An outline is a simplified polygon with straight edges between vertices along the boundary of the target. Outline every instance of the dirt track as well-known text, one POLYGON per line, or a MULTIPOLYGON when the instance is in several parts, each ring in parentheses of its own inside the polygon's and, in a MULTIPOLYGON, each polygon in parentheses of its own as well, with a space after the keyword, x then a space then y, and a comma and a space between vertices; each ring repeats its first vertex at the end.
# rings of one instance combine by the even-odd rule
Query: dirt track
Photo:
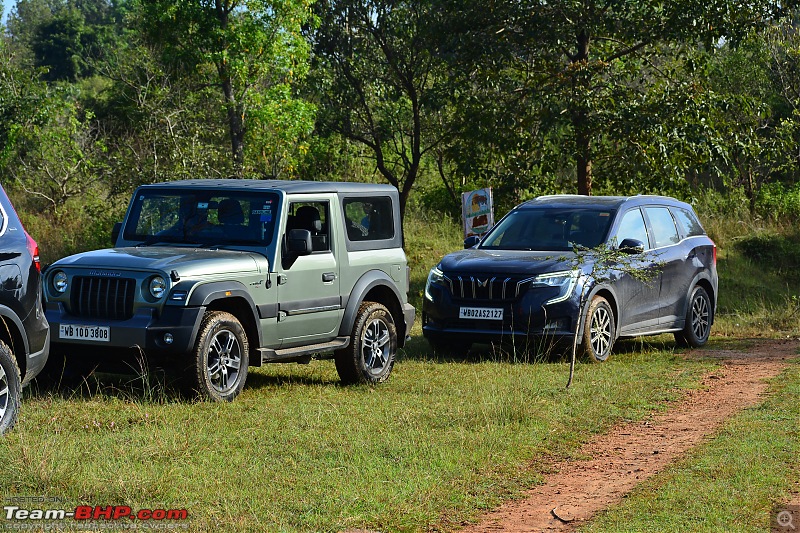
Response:
POLYGON ((464 529, 467 533, 504 531, 523 532, 558 532, 571 531, 603 509, 619 501, 639 483, 660 471, 705 439, 717 432, 726 420, 742 409, 757 404, 766 388, 765 380, 775 376, 784 368, 786 359, 797 357, 798 341, 757 341, 754 347, 740 350, 702 350, 688 353, 687 357, 713 357, 722 360, 722 366, 704 379, 704 387, 691 393, 664 413, 656 415, 645 421, 617 426, 607 434, 598 436, 584 446, 579 453, 592 459, 555 464, 554 473, 547 476, 544 484, 530 490, 525 499, 508 503, 486 515, 478 524, 464 529))

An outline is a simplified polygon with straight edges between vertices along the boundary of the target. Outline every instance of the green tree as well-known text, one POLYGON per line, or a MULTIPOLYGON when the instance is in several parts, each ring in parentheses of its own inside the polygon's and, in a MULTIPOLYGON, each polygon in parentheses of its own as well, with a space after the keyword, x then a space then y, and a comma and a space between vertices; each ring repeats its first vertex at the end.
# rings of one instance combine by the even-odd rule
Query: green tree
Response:
POLYGON ((236 172, 240 174, 245 170, 246 139, 253 131, 264 130, 272 119, 271 132, 285 128, 301 131, 310 129, 295 121, 308 121, 308 107, 299 116, 269 111, 277 102, 288 106, 295 105, 293 91, 296 84, 305 76, 308 66, 309 47, 301 32, 303 26, 310 18, 310 0, 141 0, 141 26, 151 41, 162 48, 166 64, 182 69, 182 75, 195 79, 199 86, 207 85, 218 88, 225 112, 233 164, 236 172))
POLYGON ((321 24, 311 38, 314 43, 316 88, 320 104, 319 128, 322 133, 333 132, 366 147, 376 169, 384 179, 400 190, 400 213, 404 213, 411 192, 420 173, 424 158, 448 142, 453 136, 452 124, 442 118, 447 109, 449 90, 445 65, 436 54, 437 40, 434 23, 442 13, 438 3, 427 0, 320 0, 315 8, 321 24))
POLYGON ((454 0, 448 4, 451 40, 459 61, 471 55, 467 72, 478 69, 477 82, 496 82, 498 73, 504 77, 506 86, 516 84, 512 94, 534 94, 538 103, 533 110, 536 120, 547 127, 546 132, 568 132, 568 147, 573 159, 578 193, 591 194, 593 187, 593 166, 598 148, 626 142, 623 138, 609 139, 606 133, 613 122, 639 118, 623 112, 631 100, 644 99, 651 87, 665 79, 660 66, 699 46, 710 50, 724 39, 734 43, 752 28, 763 27, 787 6, 771 0, 753 2, 722 0, 700 3, 683 0, 653 1, 558 0, 554 2, 537 0, 486 5, 482 2, 454 0))

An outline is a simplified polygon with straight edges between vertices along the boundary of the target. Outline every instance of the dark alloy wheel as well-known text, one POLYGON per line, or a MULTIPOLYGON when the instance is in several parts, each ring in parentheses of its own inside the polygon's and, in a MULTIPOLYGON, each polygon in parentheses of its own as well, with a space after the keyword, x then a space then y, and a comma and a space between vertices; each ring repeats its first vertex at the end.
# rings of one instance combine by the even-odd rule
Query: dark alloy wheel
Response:
POLYGON ((15 425, 17 419, 19 408, 19 399, 21 390, 20 373, 16 360, 11 350, 4 342, 0 341, 0 435, 9 430, 15 425))
POLYGON ((700 286, 696 286, 692 292, 688 305, 684 329, 682 331, 675 333, 676 343, 681 346, 690 347, 701 347, 707 343, 710 333, 711 322, 713 318, 711 301, 705 289, 700 286))
POLYGON ((600 296, 595 296, 590 303, 583 326, 582 338, 580 340, 580 351, 584 358, 592 362, 603 362, 609 357, 615 338, 615 322, 613 312, 610 305, 606 299, 600 296))
POLYGON ((241 324, 236 317, 226 312, 212 311, 205 315, 193 354, 194 364, 194 388, 204 398, 216 401, 231 401, 241 392, 246 380, 249 364, 249 346, 246 334, 241 324))
POLYGON ((390 312, 384 305, 374 302, 363 302, 360 307, 352 330, 350 346, 334 353, 337 371, 342 382, 346 384, 361 383, 373 384, 382 382, 388 379, 394 364, 397 347, 397 333, 394 320, 390 312))

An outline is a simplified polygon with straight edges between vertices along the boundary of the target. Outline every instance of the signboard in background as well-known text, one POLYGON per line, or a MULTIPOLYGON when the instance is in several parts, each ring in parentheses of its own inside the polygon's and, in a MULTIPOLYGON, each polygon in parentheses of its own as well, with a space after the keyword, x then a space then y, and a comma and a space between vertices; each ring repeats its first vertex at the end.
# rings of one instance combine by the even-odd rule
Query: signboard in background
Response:
POLYGON ((483 237, 494 224, 492 193, 492 188, 486 188, 473 191, 462 193, 462 218, 464 225, 464 237, 475 236, 483 237))

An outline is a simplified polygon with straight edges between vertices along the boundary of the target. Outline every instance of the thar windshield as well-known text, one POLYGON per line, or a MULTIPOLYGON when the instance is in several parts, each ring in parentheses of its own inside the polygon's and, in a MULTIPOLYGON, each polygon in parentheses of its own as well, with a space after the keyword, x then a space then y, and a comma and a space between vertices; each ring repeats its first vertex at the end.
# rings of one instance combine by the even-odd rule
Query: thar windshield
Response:
POLYGON ((147 244, 165 243, 210 245, 215 244, 231 244, 267 246, 272 242, 278 211, 279 196, 273 193, 232 192, 197 190, 146 190, 139 191, 134 199, 129 218, 125 226, 124 239, 131 241, 142 241, 147 244))

